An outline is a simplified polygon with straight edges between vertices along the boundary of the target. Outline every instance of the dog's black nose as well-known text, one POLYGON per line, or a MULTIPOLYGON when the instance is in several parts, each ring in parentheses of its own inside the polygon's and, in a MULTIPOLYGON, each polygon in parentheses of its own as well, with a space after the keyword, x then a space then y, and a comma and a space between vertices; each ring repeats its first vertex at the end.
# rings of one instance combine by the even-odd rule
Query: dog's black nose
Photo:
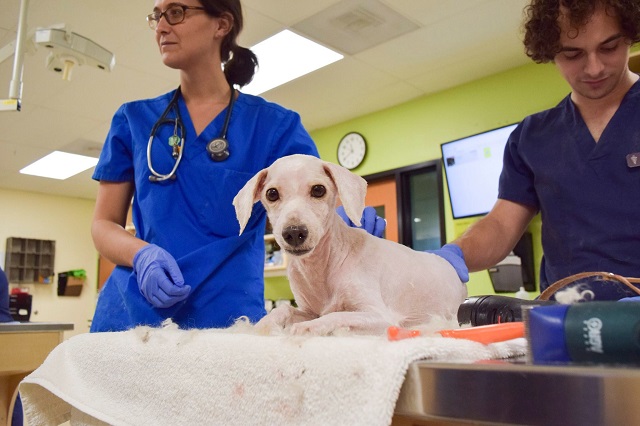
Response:
POLYGON ((308 235, 308 231, 307 226, 301 225, 299 226, 289 226, 283 230, 282 235, 287 244, 293 247, 297 247, 304 243, 308 235))

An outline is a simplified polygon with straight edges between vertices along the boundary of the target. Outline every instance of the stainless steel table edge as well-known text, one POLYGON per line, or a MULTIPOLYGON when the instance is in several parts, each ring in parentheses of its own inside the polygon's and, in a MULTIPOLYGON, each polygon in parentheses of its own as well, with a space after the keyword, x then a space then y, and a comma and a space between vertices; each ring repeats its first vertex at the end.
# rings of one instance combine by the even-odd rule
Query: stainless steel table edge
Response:
POLYGON ((434 363, 426 361, 420 361, 410 364, 394 413, 414 419, 442 419, 489 424, 564 425, 625 425, 640 424, 640 404, 637 399, 640 394, 640 368, 625 366, 530 365, 523 362, 515 363, 505 361, 467 364, 461 363, 434 363))

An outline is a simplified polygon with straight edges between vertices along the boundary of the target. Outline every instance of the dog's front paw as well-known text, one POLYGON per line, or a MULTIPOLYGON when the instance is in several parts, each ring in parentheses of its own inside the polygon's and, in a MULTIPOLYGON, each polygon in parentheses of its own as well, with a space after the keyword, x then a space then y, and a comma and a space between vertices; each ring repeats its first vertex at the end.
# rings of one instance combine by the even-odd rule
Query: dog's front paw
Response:
POLYGON ((255 324, 254 329, 258 334, 262 335, 266 335, 279 334, 284 328, 284 324, 279 324, 276 318, 272 317, 268 314, 255 324))
POLYGON ((289 324, 291 320, 294 308, 288 305, 282 305, 270 311, 267 315, 257 322, 254 328, 258 334, 268 335, 271 334, 276 334, 281 333, 285 326, 289 324))
POLYGON ((289 334, 294 335, 320 335, 315 331, 313 326, 308 324, 311 321, 300 322, 302 323, 293 324, 288 328, 289 334))
POLYGON ((254 327, 255 334, 266 336, 282 334, 283 327, 274 324, 264 323, 257 323, 254 327))
POLYGON ((291 325, 288 329, 290 334, 295 335, 303 335, 324 336, 332 334, 336 331, 336 327, 330 324, 328 324, 315 320, 311 320, 298 323, 291 325))

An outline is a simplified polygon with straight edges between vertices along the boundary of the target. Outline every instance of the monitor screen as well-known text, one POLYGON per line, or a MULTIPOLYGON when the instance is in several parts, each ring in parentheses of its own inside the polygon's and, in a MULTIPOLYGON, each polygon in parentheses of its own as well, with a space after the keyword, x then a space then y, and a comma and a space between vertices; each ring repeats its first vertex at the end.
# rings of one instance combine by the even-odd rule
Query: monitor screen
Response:
POLYGON ((499 178, 502 168, 504 148, 510 134, 516 127, 517 123, 441 144, 442 157, 452 210, 453 218, 456 219, 487 214, 493 206, 497 199, 499 178))

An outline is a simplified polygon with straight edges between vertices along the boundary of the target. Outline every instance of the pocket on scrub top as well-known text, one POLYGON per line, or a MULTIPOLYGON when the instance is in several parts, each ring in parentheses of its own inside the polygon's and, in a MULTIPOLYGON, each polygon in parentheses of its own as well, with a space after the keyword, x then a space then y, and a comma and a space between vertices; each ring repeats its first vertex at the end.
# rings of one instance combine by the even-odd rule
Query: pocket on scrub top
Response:
POLYGON ((232 202, 236 195, 248 181, 252 178, 254 174, 225 169, 217 167, 213 167, 208 170, 203 178, 206 181, 200 184, 204 186, 198 188, 200 195, 199 202, 197 208, 198 220, 203 228, 217 235, 225 237, 236 237, 239 233, 239 225, 232 202))

